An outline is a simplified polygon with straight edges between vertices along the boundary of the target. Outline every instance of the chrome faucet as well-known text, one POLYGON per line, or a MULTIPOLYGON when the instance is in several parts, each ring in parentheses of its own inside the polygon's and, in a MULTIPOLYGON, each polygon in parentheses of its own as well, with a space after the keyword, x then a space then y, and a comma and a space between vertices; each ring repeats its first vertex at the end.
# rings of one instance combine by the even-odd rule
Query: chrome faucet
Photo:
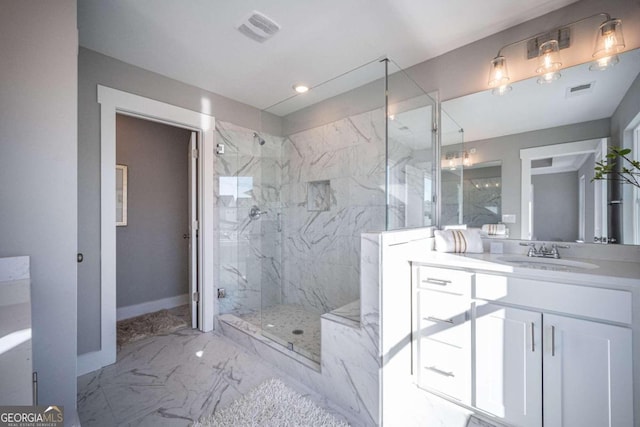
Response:
POLYGON ((558 249, 561 248, 568 248, 571 246, 565 245, 560 245, 553 243, 549 250, 543 242, 540 247, 536 250, 535 243, 525 243, 523 242, 519 244, 522 246, 529 246, 529 249, 527 253, 527 257, 539 257, 559 259, 560 255, 558 249))

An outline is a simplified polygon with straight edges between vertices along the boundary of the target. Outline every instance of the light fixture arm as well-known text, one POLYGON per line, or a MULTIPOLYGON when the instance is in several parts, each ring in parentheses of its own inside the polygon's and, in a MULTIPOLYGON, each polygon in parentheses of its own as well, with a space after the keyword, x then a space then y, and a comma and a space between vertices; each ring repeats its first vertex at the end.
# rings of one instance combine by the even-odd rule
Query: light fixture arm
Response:
POLYGON ((611 15, 607 13, 603 12, 588 16, 572 22, 550 30, 541 32, 532 36, 510 43, 501 47, 498 51, 496 57, 500 57, 503 50, 507 48, 527 41, 544 35, 564 27, 569 27, 588 20, 594 18, 598 16, 602 16, 605 18, 603 22, 611 20, 611 15))

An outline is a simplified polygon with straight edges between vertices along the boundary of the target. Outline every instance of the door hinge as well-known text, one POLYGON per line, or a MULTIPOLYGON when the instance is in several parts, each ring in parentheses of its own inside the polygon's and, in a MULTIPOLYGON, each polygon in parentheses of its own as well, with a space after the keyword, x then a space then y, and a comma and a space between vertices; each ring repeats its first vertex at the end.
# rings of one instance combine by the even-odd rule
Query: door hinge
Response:
POLYGON ((225 148, 224 144, 217 144, 216 147, 216 154, 224 154, 225 152, 225 148))
POLYGON ((194 231, 198 231, 199 229, 199 223, 196 219, 194 222, 193 220, 192 229, 194 231))
POLYGON ((193 149, 191 153, 192 157, 192 158, 197 159, 199 155, 198 149, 193 149))
POLYGON ((195 302, 199 302, 200 298, 199 292, 194 292, 193 295, 193 301, 195 302))

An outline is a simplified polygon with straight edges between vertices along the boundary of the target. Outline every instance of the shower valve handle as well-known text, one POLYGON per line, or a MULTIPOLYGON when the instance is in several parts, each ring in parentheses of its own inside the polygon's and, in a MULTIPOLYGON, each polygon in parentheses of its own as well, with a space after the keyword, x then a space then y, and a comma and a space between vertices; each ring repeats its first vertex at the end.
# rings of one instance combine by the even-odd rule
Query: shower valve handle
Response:
POLYGON ((252 206, 249 212, 249 217, 251 220, 255 220, 259 219, 262 215, 266 215, 269 211, 261 211, 259 207, 257 205, 253 205, 255 206, 252 206))

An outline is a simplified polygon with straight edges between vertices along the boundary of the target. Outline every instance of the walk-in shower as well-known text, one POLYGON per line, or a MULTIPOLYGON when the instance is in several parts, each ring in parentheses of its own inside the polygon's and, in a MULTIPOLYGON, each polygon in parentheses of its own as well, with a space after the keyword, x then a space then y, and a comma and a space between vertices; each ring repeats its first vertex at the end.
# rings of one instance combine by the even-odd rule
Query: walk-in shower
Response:
POLYGON ((262 111, 261 129, 247 129, 223 122, 216 123, 218 142, 225 144, 225 152, 216 159, 219 260, 219 288, 225 288, 225 298, 219 300, 219 313, 237 316, 254 325, 268 338, 317 362, 320 358, 320 317, 327 313, 343 317, 356 326, 359 322, 360 270, 360 233, 432 225, 436 222, 434 203, 438 118, 436 100, 428 95, 390 60, 376 60, 276 104, 262 111))

